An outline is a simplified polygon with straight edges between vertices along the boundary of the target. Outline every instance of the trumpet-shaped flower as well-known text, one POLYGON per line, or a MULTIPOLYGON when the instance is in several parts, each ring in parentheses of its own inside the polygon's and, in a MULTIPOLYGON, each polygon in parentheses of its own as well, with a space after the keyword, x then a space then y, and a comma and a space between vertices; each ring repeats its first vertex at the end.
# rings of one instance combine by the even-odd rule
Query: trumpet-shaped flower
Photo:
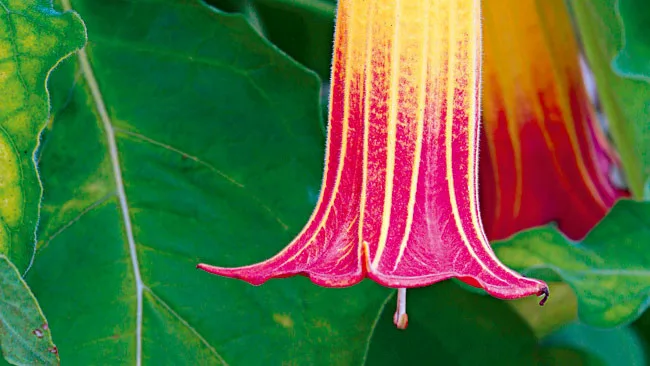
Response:
POLYGON ((613 162, 606 139, 602 135, 593 107, 586 93, 581 75, 578 47, 573 37, 570 20, 563 0, 484 0, 484 41, 483 126, 484 130, 480 177, 482 212, 487 234, 490 239, 503 239, 523 229, 556 221, 559 229, 572 239, 580 239, 604 216, 615 200, 625 194, 613 186, 607 175, 613 162))
MULTIPOLYGON (((524 277, 504 266, 493 253, 483 231, 479 209, 477 179, 481 53, 480 2, 475 0, 339 0, 338 6, 325 169, 319 200, 311 217, 301 232, 284 250, 264 262, 240 268, 224 268, 201 264, 199 268, 218 275, 238 278, 257 285, 273 277, 283 277, 300 274, 308 276, 315 284, 331 287, 351 286, 368 277, 385 286, 393 288, 420 287, 453 277, 485 290, 493 296, 506 299, 549 294, 544 282, 524 277)), ((399 291, 396 324, 405 327, 404 289, 399 291)))

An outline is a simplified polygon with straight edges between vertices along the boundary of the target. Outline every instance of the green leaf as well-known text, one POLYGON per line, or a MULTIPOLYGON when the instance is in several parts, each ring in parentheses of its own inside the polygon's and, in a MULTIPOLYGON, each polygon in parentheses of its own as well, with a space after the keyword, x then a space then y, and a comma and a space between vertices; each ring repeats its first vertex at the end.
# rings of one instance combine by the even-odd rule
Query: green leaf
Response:
POLYGON ((119 1, 78 0, 63 4, 79 12, 88 26, 89 45, 78 57, 59 66, 50 81, 55 117, 39 157, 45 192, 37 260, 27 279, 55 329, 62 362, 73 364, 188 364, 197 365, 296 364, 301 365, 360 364, 365 351, 368 334, 388 291, 368 281, 349 289, 323 289, 301 277, 273 281, 256 288, 240 281, 213 276, 194 268, 200 262, 231 266, 256 262, 280 251, 304 225, 315 203, 321 183, 324 141, 319 125, 319 79, 268 44, 240 17, 215 12, 197 1, 119 1))
POLYGON ((49 113, 48 95, 45 86, 48 74, 59 61, 81 47, 85 41, 85 31, 81 20, 73 13, 62 14, 53 11, 51 2, 43 0, 2 0, 0 5, 0 70, 0 254, 6 255, 17 267, 21 273, 25 272, 33 259, 35 240, 34 234, 39 214, 39 207, 42 191, 33 157, 38 146, 38 137, 48 121, 49 113))
POLYGON ((335 5, 323 0, 303 0, 299 1, 291 0, 257 0, 257 9, 261 19, 263 21, 268 39, 293 58, 318 74, 324 80, 329 81, 334 39, 334 31, 335 5))
MULTIPOLYGON (((601 327, 610 327, 628 323, 637 318, 648 306, 650 298, 650 252, 647 247, 648 235, 650 228, 650 203, 643 203, 624 200, 617 203, 610 212, 581 242, 571 242, 552 227, 545 227, 533 229, 518 234, 506 241, 493 243, 493 247, 497 255, 505 264, 530 276, 541 277, 550 281, 560 278, 571 286, 575 292, 578 300, 578 316, 586 324, 601 327)), ((551 296, 549 303, 554 300, 551 296)))
MULTIPOLYGON (((329 18, 333 18, 336 11, 336 0, 247 0, 253 2, 258 6, 263 6, 271 8, 290 10, 303 11, 310 13, 317 14, 329 18)), ((211 0, 215 2, 224 1, 222 0, 211 0)))
POLYGON ((647 353, 650 352, 650 311, 645 311, 631 326, 644 346, 643 348, 646 352, 646 357, 650 357, 650 354, 647 353))
POLYGON ((598 329, 577 323, 571 323, 556 332, 543 340, 543 344, 558 347, 570 347, 584 352, 601 361, 604 366, 638 366, 647 365, 645 353, 641 341, 634 331, 628 327, 622 327, 611 329, 598 329))
POLYGON ((650 83, 650 40, 648 37, 650 30, 650 3, 645 0, 618 0, 618 11, 622 25, 623 45, 620 51, 614 60, 614 68, 620 75, 634 78, 638 78, 650 83))
POLYGON ((367 365, 377 366, 386 365, 420 365, 424 364, 457 365, 597 365, 592 356, 587 353, 564 347, 542 347, 532 331, 521 317, 509 306, 507 302, 465 291, 451 281, 447 281, 425 288, 409 289, 407 295, 407 308, 409 316, 409 324, 407 330, 399 330, 391 323, 394 311, 393 301, 388 301, 378 321, 372 337, 366 361, 367 365))
POLYGON ((0 254, 0 347, 5 360, 14 365, 57 365, 59 361, 48 324, 34 296, 27 285, 23 280, 17 268, 4 256, 0 254))
POLYGON ((205 2, 220 9, 228 9, 228 11, 236 11, 241 9, 246 2, 251 2, 257 5, 260 4, 264 4, 270 7, 279 8, 302 9, 312 12, 316 12, 328 16, 334 16, 336 4, 336 0, 243 0, 209 0, 205 2))
POLYGON ((336 8, 335 1, 327 0, 237 0, 238 8, 234 6, 232 0, 210 0, 206 1, 220 9, 231 11, 238 11, 245 14, 252 7, 256 12, 256 18, 263 24, 264 34, 270 41, 297 61, 314 71, 324 80, 329 80, 333 46, 334 41, 333 36, 336 8))
POLYGON ((557 346, 551 347, 542 347, 539 357, 538 365, 558 366, 562 365, 569 366, 607 366, 601 359, 594 355, 584 351, 569 347, 557 346))
POLYGON ((370 345, 366 361, 366 365, 415 365, 423 363, 445 365, 530 365, 537 345, 537 340, 524 321, 503 301, 465 291, 449 280, 426 288, 408 289, 407 294, 407 311, 410 319, 407 330, 399 330, 392 323, 394 311, 394 300, 388 302, 378 320, 370 345))
MULTIPOLYGON (((621 76, 612 67, 613 60, 623 45, 623 31, 616 10, 616 4, 631 1, 627 0, 616 1, 608 0, 575 0, 568 2, 572 7, 581 36, 588 61, 595 76, 600 99, 607 118, 611 134, 621 158, 623 169, 632 192, 638 198, 643 197, 643 186, 650 176, 650 85, 647 81, 621 76)), ((647 16, 648 11, 638 9, 634 11, 647 16)), ((647 2, 640 0, 644 5, 643 9, 647 8, 647 2)), ((647 62, 647 56, 640 62, 647 62)))

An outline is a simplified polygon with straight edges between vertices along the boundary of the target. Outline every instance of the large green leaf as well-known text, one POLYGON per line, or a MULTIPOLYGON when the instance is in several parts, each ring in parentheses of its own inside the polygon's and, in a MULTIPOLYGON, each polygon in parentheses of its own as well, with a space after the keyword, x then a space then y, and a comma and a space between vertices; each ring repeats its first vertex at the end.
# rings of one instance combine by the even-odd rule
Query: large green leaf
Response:
POLYGON ((543 344, 558 347, 568 347, 580 350, 601 360, 602 365, 609 366, 638 366, 647 365, 645 353, 641 341, 635 332, 629 327, 620 327, 612 329, 599 329, 591 327, 578 323, 570 323, 543 340, 543 344))
POLYGON ((555 348, 541 347, 533 332, 511 307, 503 301, 465 291, 451 281, 447 281, 427 288, 409 290, 407 304, 409 323, 407 330, 398 330, 391 322, 395 307, 386 306, 372 336, 366 364, 370 366, 393 365, 518 365, 594 365, 587 353, 577 352, 569 348, 555 348))
POLYGON ((650 312, 646 311, 643 315, 636 320, 631 326, 631 327, 635 332, 638 336, 638 338, 642 343, 646 352, 646 357, 650 359, 650 312))
POLYGON ((324 80, 329 80, 334 40, 334 32, 335 5, 323 0, 257 0, 256 8, 264 25, 267 38, 277 46, 301 63, 317 73, 324 80))
POLYGON ((49 111, 48 95, 45 86, 49 72, 62 58, 80 48, 85 41, 85 31, 81 20, 73 13, 62 14, 53 11, 51 2, 44 0, 2 0, 0 6, 0 253, 5 255, 23 272, 28 268, 34 255, 35 233, 42 191, 33 157, 38 145, 38 138, 48 119, 49 111))
POLYGON ((205 2, 220 9, 224 9, 228 11, 242 11, 242 9, 252 5, 254 8, 261 6, 278 9, 283 9, 289 11, 303 11, 308 13, 319 14, 324 17, 333 18, 334 16, 336 5, 336 0, 208 0, 205 2))
POLYGON ((257 364, 266 365, 359 364, 366 349, 367 336, 388 291, 370 282, 339 291, 314 286, 305 278, 274 280, 260 287, 194 270, 198 262, 235 266, 255 262, 277 253, 303 227, 317 198, 321 179, 324 141, 319 125, 319 80, 264 41, 241 17, 221 14, 196 1, 112 1, 80 0, 63 4, 79 12, 88 26, 89 45, 76 59, 61 65, 50 82, 56 114, 39 158, 46 191, 37 259, 27 278, 56 332, 61 359, 68 364, 257 364))
POLYGON ((255 11, 255 19, 259 21, 265 36, 274 44, 296 60, 317 73, 324 80, 329 80, 332 55, 334 22, 336 7, 334 0, 208 0, 207 2, 221 9, 228 11, 238 11, 247 15, 251 10, 255 11))
POLYGON ((648 248, 648 234, 650 230, 650 204, 624 200, 617 203, 606 217, 580 242, 571 242, 553 228, 549 227, 538 228, 520 233, 506 241, 493 243, 493 248, 501 260, 506 264, 529 275, 555 281, 558 276, 572 287, 578 298, 578 315, 583 322, 594 326, 609 327, 628 323, 634 320, 647 308, 650 301, 650 252, 648 248))
POLYGON ((646 0, 618 0, 618 10, 623 29, 623 44, 621 49, 614 61, 614 67, 616 71, 625 76, 636 78, 650 82, 650 39, 648 35, 650 31, 650 3, 646 0))
MULTIPOLYGON (((643 186, 650 176, 650 84, 647 79, 630 78, 616 72, 612 66, 613 60, 623 46, 623 32, 616 8, 617 3, 628 3, 633 0, 575 0, 569 1, 575 14, 588 61, 595 76, 600 99, 610 127, 610 131, 623 164, 623 168, 632 192, 638 197, 643 196, 643 186)), ((642 8, 632 10, 647 17, 649 4, 646 0, 640 0, 635 3, 643 3, 642 8)), ((641 35, 647 40, 647 31, 641 35)), ((647 58, 640 62, 647 62, 647 58)))
POLYGON ((0 346, 5 360, 15 365, 55 365, 59 363, 57 349, 52 342, 52 338, 49 326, 37 302, 26 283, 22 279, 18 270, 4 255, 0 255, 0 287, 2 291, 0 298, 0 346))
POLYGON ((454 365, 481 365, 498 364, 503 365, 530 364, 537 341, 535 337, 524 321, 505 302, 465 291, 449 280, 427 288, 407 290, 408 328, 404 331, 396 329, 392 322, 394 307, 387 306, 380 317, 372 339, 367 358, 367 365, 408 365, 423 364, 423 360, 432 360, 427 364, 454 365))

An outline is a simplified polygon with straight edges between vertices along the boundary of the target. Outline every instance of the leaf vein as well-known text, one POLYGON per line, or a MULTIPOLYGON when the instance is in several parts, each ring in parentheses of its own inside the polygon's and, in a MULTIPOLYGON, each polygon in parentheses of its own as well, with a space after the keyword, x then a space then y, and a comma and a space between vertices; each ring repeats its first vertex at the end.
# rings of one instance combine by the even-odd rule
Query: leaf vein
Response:
POLYGON ((92 212, 100 207, 111 198, 116 196, 116 192, 112 192, 89 205, 76 216, 65 224, 60 226, 59 229, 46 239, 40 247, 38 251, 45 249, 50 243, 53 240, 65 231, 72 226, 82 218, 89 213, 92 212))
POLYGON ((203 343, 210 352, 216 356, 222 364, 227 366, 228 364, 223 358, 209 342, 193 327, 182 317, 175 311, 162 299, 153 292, 154 291, 147 287, 144 289, 166 310, 171 314, 203 343))

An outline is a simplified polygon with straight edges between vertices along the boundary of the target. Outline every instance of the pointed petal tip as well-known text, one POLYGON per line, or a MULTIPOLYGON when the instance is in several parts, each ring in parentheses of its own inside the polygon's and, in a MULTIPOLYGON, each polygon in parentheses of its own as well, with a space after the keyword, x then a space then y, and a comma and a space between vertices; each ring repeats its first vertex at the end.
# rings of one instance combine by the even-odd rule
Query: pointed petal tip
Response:
POLYGON ((196 265, 196 269, 198 269, 211 273, 213 273, 211 269, 215 267, 206 264, 200 263, 196 265))
POLYGON ((548 286, 544 286, 537 294, 537 296, 543 296, 539 303, 540 306, 544 306, 548 299, 550 295, 549 289, 548 286))
POLYGON ((232 278, 239 279, 249 283, 254 286, 258 286, 262 284, 267 281, 271 277, 262 275, 261 276, 259 272, 254 274, 250 273, 256 271, 250 271, 250 269, 244 269, 244 267, 238 268, 228 268, 212 266, 207 264, 199 263, 196 268, 215 275, 232 278))
POLYGON ((509 286, 504 286, 501 284, 490 283, 479 280, 480 288, 483 288, 489 294, 494 297, 505 300, 513 300, 531 296, 545 296, 540 302, 542 306, 546 301, 549 295, 548 285, 544 282, 536 279, 525 277, 518 277, 516 281, 511 282, 509 286))

